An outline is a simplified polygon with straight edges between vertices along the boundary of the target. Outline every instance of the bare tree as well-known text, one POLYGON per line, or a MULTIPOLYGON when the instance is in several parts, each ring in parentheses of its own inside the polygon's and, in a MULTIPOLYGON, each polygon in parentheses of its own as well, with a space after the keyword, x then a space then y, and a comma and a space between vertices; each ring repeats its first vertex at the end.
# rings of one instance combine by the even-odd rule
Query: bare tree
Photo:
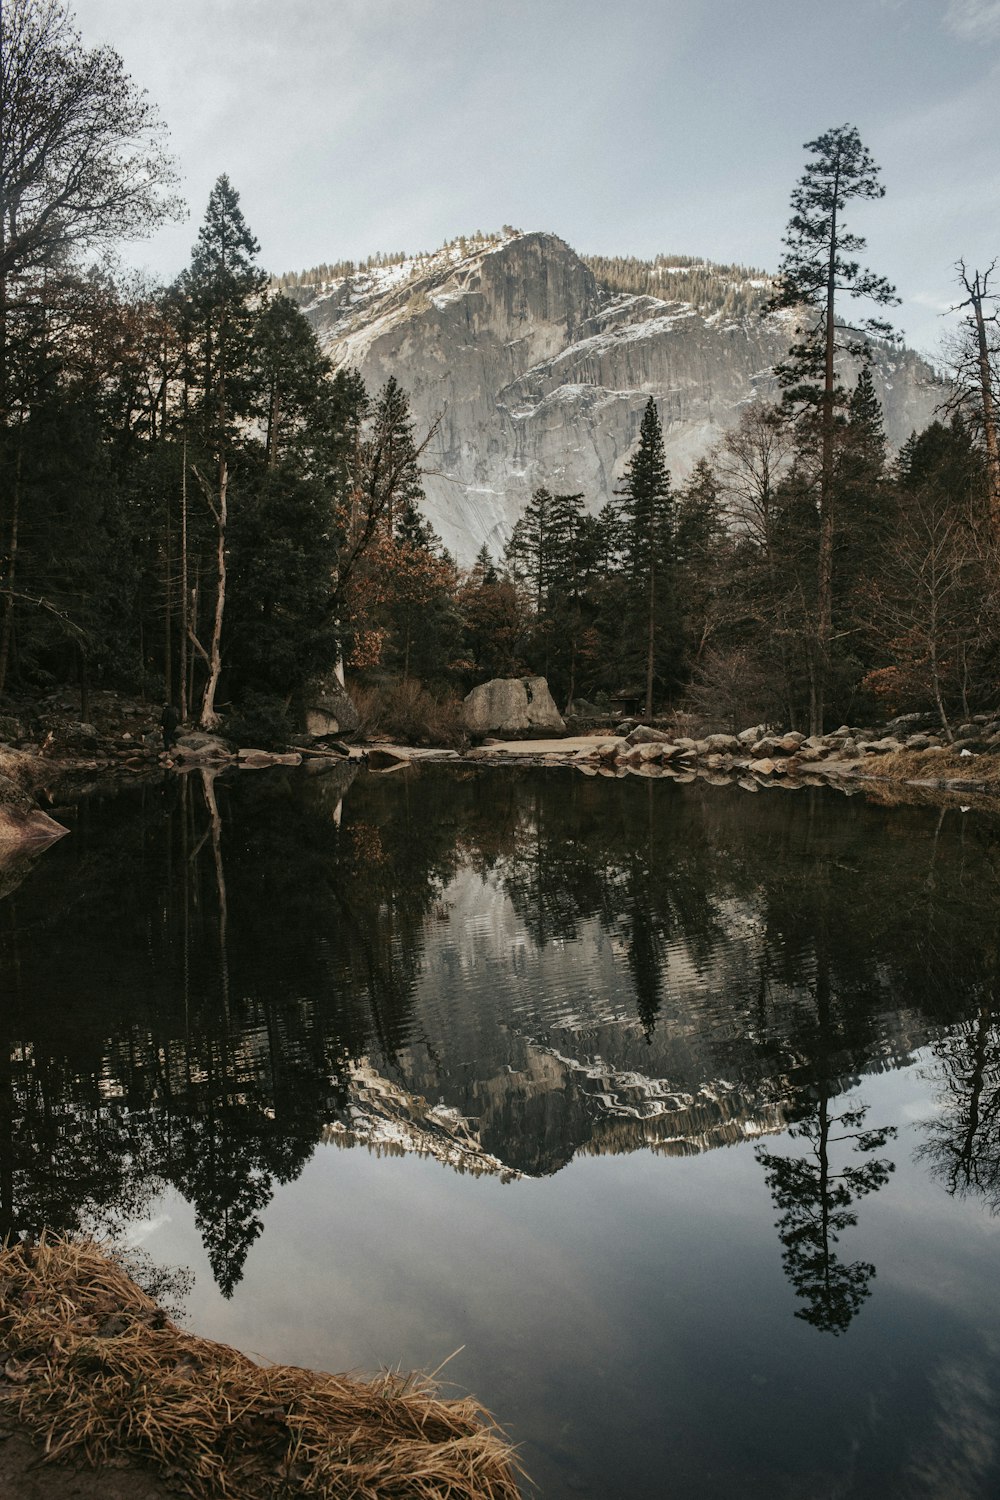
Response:
POLYGON ((989 517, 994 546, 1000 551, 1000 443, 997 413, 1000 402, 1000 311, 997 292, 991 289, 990 280, 998 266, 995 259, 985 271, 969 272, 964 261, 960 259, 956 267, 961 284, 967 295, 964 300, 954 305, 952 311, 969 310, 961 333, 949 349, 957 389, 949 405, 958 406, 971 417, 985 444, 989 481, 989 517))
POLYGON ((163 127, 155 108, 125 73, 121 57, 109 46, 85 49, 63 0, 3 0, 0 17, 0 282, 59 263, 83 247, 140 235, 178 211, 178 200, 164 193, 175 181, 174 165, 163 149, 163 127))

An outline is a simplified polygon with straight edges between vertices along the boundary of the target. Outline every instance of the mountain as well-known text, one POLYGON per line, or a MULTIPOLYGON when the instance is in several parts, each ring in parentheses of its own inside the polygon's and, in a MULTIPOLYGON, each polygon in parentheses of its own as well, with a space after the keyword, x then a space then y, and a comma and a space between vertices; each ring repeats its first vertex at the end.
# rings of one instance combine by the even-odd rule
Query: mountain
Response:
MULTIPOLYGON (((408 393, 419 434, 437 419, 439 428, 427 456, 427 511, 432 524, 461 562, 468 564, 485 541, 497 556, 533 489, 542 483, 559 491, 582 491, 593 512, 606 502, 620 481, 649 395, 659 403, 668 459, 676 480, 682 478, 737 417, 741 404, 775 394, 773 366, 787 351, 794 330, 790 315, 760 316, 758 309, 769 285, 763 273, 664 256, 653 262, 583 258, 552 233, 505 231, 501 235, 461 238, 433 254, 333 267, 280 283, 298 301, 336 367, 356 366, 372 391, 393 374, 408 393)), ((909 350, 878 348, 874 375, 890 441, 896 446, 931 419, 943 392, 930 366, 909 350)))

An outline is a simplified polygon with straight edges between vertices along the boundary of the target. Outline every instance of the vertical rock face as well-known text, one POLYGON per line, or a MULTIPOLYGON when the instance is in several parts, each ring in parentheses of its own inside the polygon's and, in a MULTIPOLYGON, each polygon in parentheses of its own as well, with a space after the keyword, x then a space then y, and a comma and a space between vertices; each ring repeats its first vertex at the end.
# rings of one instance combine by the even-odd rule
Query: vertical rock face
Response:
POLYGON ((565 733, 565 724, 556 707, 544 677, 517 679, 495 679, 474 688, 464 701, 463 714, 465 725, 470 734, 479 737, 491 734, 503 734, 517 736, 537 736, 548 733, 565 733))
MULTIPOLYGON (((774 395, 773 365, 786 354, 794 329, 786 317, 728 319, 681 301, 612 292, 602 285, 574 251, 553 234, 510 234, 501 240, 479 241, 330 284, 303 308, 337 367, 355 366, 373 391, 393 374, 408 393, 419 432, 439 422, 428 456, 425 485, 430 521, 462 563, 469 563, 484 541, 498 555, 532 490, 542 484, 561 491, 583 491, 588 508, 597 511, 618 486, 649 395, 658 400, 669 464, 681 480, 752 399, 774 395)), ((930 420, 943 393, 929 366, 910 352, 879 351, 874 374, 890 441, 897 445, 930 420)))

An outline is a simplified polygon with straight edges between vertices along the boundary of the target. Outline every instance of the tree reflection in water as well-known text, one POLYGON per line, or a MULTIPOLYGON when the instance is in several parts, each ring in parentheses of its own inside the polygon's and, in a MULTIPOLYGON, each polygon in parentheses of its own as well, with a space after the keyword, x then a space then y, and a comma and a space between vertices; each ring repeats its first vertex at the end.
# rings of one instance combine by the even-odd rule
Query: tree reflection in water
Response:
POLYGON ((739 1138, 753 1100, 768 1100, 767 1129, 789 1118, 808 1150, 800 1159, 759 1152, 779 1209, 786 1266, 819 1327, 844 1328, 867 1292, 867 1266, 841 1266, 833 1248, 860 1197, 881 1187, 890 1167, 874 1154, 889 1137, 832 1105, 839 1079, 907 1060, 932 1035, 954 1049, 952 1138, 961 1180, 996 1181, 997 1039, 980 1000, 997 961, 990 925, 967 893, 985 889, 990 842, 937 825, 926 878, 929 819, 921 810, 869 808, 820 793, 750 797, 724 789, 524 771, 431 769, 382 779, 337 769, 328 775, 183 776, 128 797, 83 804, 76 834, 55 847, 0 904, 0 1027, 0 1230, 76 1227, 143 1215, 165 1183, 192 1202, 218 1286, 232 1294, 277 1184, 295 1178, 331 1122, 350 1122, 359 1110, 358 1069, 383 1079, 412 1123, 420 1096, 440 1101, 465 1121, 496 1169, 554 1172, 578 1150, 631 1150, 654 1141, 658 1118, 643 1112, 641 1087, 651 1079, 675 1150, 739 1138), (575 979, 566 1017, 543 987, 515 1002, 502 964, 492 989, 472 992, 461 977, 470 936, 448 926, 448 893, 458 875, 483 880, 483 900, 507 904, 530 952, 571 966, 578 945, 604 943, 610 994, 575 979), (451 1009, 431 1005, 425 979, 431 959, 457 975, 451 1009), (640 1090, 617 1114, 602 1068, 640 1090), (717 1080, 736 1080, 720 1103, 717 1080))
POLYGON ((878 1157, 834 1169, 838 1147, 866 1155, 883 1148, 896 1133, 895 1127, 862 1130, 868 1107, 861 1105, 832 1114, 826 1084, 816 1089, 815 1110, 789 1129, 789 1139, 809 1143, 803 1156, 784 1156, 759 1146, 754 1150, 781 1217, 777 1222, 785 1273, 803 1304, 794 1314, 823 1332, 843 1334, 870 1294, 870 1282, 876 1274, 874 1265, 865 1261, 842 1263, 834 1248, 844 1230, 857 1224, 857 1214, 851 1210, 855 1201, 882 1188, 894 1170, 894 1162, 878 1157))
POLYGON ((950 1195, 975 1193, 983 1197, 992 1213, 1000 1213, 1000 1029, 992 1006, 985 1003, 974 1019, 961 1024, 935 1044, 934 1051, 940 1065, 939 1115, 926 1125, 927 1137, 920 1154, 929 1161, 950 1195))

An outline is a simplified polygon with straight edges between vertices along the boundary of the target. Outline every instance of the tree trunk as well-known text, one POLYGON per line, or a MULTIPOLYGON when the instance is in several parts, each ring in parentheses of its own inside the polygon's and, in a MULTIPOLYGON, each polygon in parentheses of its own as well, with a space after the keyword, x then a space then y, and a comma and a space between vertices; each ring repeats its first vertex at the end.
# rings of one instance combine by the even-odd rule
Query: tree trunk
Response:
POLYGON ((0 630, 0 695, 4 691, 7 677, 14 621, 14 589, 18 555, 19 513, 22 448, 19 429, 14 482, 11 499, 11 510, 9 560, 6 580, 8 591, 5 601, 2 626, 0 630))
POLYGON ((814 665, 815 679, 815 697, 811 692, 810 733, 822 735, 824 729, 825 691, 829 665, 829 646, 832 633, 833 549, 834 545, 834 396, 835 308, 837 240, 837 194, 839 190, 839 166, 834 179, 826 294, 824 370, 821 427, 820 529, 818 558, 816 635, 817 659, 814 665))
POLYGON ((172 573, 172 542, 169 492, 166 498, 165 531, 165 563, 164 574, 165 596, 164 635, 164 703, 173 703, 172 625, 173 602, 172 573))
POLYGON ((989 497, 991 530, 995 546, 1000 552, 1000 447, 998 443, 997 420, 993 397, 992 372, 983 308, 983 295, 985 287, 985 278, 976 273, 971 288, 966 280, 975 319, 979 375, 981 392, 983 427, 989 478, 989 497))
POLYGON ((647 648, 645 717, 648 721, 652 718, 653 704, 654 663, 655 645, 655 568, 650 572, 647 648))
POLYGON ((220 719, 215 707, 215 697, 222 668, 221 641, 226 595, 226 542, 228 467, 224 457, 219 466, 218 510, 216 515, 217 527, 217 592, 212 635, 209 653, 209 674, 204 693, 200 718, 201 729, 208 730, 218 727, 220 719))
POLYGON ((188 671, 188 631, 190 627, 187 572, 188 556, 187 524, 188 520, 187 493, 187 439, 185 430, 182 442, 181 532, 180 580, 181 608, 179 661, 179 710, 182 723, 187 721, 189 708, 188 671))

